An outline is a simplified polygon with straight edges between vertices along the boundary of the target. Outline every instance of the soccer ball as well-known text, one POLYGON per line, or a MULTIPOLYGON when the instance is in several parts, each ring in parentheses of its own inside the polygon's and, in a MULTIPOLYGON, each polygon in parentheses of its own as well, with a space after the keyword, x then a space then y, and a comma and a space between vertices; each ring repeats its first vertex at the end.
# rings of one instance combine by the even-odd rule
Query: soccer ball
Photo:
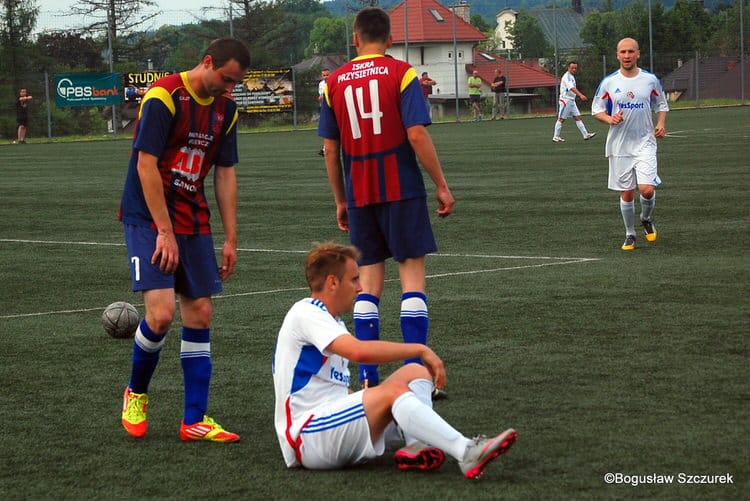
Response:
POLYGON ((139 324, 139 314, 135 307, 129 303, 122 301, 117 301, 106 307, 102 315, 102 324, 107 334, 114 338, 129 338, 133 336, 139 324))

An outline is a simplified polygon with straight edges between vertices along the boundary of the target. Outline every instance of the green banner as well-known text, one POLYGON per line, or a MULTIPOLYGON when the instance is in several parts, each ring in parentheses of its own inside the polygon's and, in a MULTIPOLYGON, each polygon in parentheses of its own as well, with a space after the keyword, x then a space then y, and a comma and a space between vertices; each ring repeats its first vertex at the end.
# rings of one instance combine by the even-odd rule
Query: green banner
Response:
POLYGON ((119 73, 99 73, 95 74, 55 74, 56 104, 59 107, 88 106, 102 106, 119 104, 121 100, 121 79, 119 73))

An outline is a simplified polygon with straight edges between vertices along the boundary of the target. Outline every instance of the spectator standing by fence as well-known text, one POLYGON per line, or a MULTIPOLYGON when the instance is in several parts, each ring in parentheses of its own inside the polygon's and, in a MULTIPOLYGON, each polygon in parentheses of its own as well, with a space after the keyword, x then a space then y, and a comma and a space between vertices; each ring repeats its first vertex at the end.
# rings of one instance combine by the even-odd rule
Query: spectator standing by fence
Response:
POLYGON ((27 89, 21 88, 19 91, 19 95, 16 101, 16 110, 18 130, 17 131, 17 140, 18 144, 25 144, 26 130, 28 123, 28 101, 33 100, 32 96, 27 94, 27 89))
POLYGON ((505 119, 507 112, 506 91, 507 93, 507 79, 502 73, 501 69, 497 68, 495 71, 495 77, 490 86, 494 94, 493 99, 492 120, 496 120, 498 108, 500 111, 500 118, 505 119))

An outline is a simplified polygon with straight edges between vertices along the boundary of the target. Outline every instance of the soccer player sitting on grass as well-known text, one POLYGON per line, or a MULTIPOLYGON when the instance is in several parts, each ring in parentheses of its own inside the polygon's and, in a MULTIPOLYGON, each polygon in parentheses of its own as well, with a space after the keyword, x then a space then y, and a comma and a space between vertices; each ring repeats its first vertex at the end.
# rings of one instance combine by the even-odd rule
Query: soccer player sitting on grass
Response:
POLYGON ((354 247, 325 242, 314 247, 306 258, 306 277, 312 295, 295 303, 286 315, 278 335, 273 361, 273 376, 275 391, 275 428, 287 467, 300 466, 311 469, 335 469, 357 464, 382 455, 388 442, 403 436, 407 445, 396 451, 394 459, 400 469, 432 470, 441 466, 447 453, 457 459, 465 478, 478 478, 491 460, 508 451, 516 438, 516 430, 508 429, 492 438, 478 437, 472 440, 461 434, 432 409, 433 382, 438 388, 446 385, 446 375, 442 360, 425 344, 378 341, 361 341, 349 333, 340 316, 351 311, 361 287, 358 267, 359 251, 354 247), (402 366, 377 386, 350 393, 349 359, 359 363, 386 363, 419 357, 423 364, 411 363, 402 366))

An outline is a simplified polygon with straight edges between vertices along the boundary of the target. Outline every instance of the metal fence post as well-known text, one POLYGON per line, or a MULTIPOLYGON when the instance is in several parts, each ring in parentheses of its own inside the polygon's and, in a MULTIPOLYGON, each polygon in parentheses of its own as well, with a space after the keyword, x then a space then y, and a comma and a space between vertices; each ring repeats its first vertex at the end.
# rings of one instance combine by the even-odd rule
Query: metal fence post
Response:
POLYGON ((47 126, 48 140, 51 141, 52 139, 52 131, 51 108, 51 104, 49 90, 49 75, 47 71, 45 71, 45 99, 47 111, 47 126))
POLYGON ((700 64, 699 53, 696 49, 695 54, 695 83, 696 103, 696 107, 700 107, 700 91, 699 87, 700 81, 700 64))

